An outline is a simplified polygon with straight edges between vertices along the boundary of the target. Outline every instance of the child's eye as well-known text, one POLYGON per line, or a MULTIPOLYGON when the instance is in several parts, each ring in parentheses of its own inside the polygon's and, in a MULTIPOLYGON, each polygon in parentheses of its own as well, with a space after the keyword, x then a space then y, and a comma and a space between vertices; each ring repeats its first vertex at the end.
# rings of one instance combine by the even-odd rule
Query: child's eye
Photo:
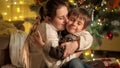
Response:
POLYGON ((76 21, 72 18, 68 19, 73 22, 76 21))
POLYGON ((79 22, 78 21, 78 25, 81 25, 83 23, 79 22))

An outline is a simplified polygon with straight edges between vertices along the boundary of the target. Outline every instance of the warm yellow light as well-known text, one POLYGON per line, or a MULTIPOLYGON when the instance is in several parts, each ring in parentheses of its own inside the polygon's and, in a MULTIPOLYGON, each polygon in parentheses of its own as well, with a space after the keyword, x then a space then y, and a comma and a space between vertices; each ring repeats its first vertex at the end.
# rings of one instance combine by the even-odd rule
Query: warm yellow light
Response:
POLYGON ((114 12, 114 10, 111 11, 114 12))
POLYGON ((19 18, 16 16, 15 15, 14 20, 17 20, 19 18))
POLYGON ((17 8, 17 12, 20 12, 20 8, 17 8))
POLYGON ((5 0, 7 1, 9 0, 5 0))
POLYGON ((100 25, 99 21, 97 24, 100 25))
POLYGON ((102 26, 102 23, 98 24, 101 26, 102 26))
POLYGON ((116 62, 120 65, 120 61, 117 59, 116 58, 116 62))
POLYGON ((94 54, 91 54, 91 57, 94 57, 94 54))
POLYGON ((105 9, 102 10, 105 12, 105 9))
POLYGON ((4 12, 3 15, 7 15, 7 12, 4 12))
POLYGON ((22 19, 23 17, 24 16, 20 16, 18 17, 22 19))
POLYGON ((104 8, 107 10, 108 10, 108 8, 104 8))
POLYGON ((17 3, 18 2, 14 2, 15 6, 17 3))
POLYGON ((101 22, 101 19, 98 19, 99 22, 101 22))
POLYGON ((21 4, 24 4, 24 2, 22 1, 18 2, 21 4))
POLYGON ((84 6, 87 8, 88 8, 88 6, 84 6))
POLYGON ((10 5, 7 5, 7 8, 10 8, 10 5))
POLYGON ((94 61, 95 61, 95 58, 91 59, 94 61))
POLYGON ((69 2, 73 4, 74 2, 74 0, 69 0, 69 2))
POLYGON ((85 52, 85 56, 87 56, 91 54, 89 52, 85 52))
POLYGON ((11 21, 11 19, 8 19, 8 21, 11 21))
POLYGON ((98 10, 100 8, 96 6, 95 9, 98 10))

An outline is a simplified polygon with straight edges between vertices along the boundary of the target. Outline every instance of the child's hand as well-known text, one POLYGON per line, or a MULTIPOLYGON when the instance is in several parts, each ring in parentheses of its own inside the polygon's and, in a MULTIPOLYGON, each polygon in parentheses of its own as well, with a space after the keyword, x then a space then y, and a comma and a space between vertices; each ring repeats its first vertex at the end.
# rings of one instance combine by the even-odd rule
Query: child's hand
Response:
POLYGON ((65 58, 69 56, 75 52, 77 50, 78 46, 78 42, 76 41, 72 41, 74 42, 66 42, 60 45, 64 48, 65 48, 64 54, 63 57, 65 58))
POLYGON ((45 44, 43 40, 42 39, 41 35, 39 31, 36 31, 34 35, 34 38, 37 43, 43 47, 45 44))

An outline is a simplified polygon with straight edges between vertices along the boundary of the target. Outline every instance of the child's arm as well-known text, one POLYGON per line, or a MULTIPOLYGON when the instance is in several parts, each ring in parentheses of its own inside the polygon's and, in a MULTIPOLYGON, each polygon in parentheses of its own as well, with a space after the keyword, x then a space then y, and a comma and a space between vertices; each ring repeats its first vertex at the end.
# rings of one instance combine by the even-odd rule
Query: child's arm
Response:
POLYGON ((45 44, 43 40, 39 31, 37 31, 34 35, 34 39, 37 43, 43 47, 45 44))
POLYGON ((91 47, 93 40, 93 38, 91 34, 87 31, 84 31, 79 34, 79 38, 80 38, 78 42, 79 44, 79 49, 78 47, 77 51, 81 50, 85 50, 91 47))
POLYGON ((90 48, 91 44, 92 46, 93 38, 89 32, 85 31, 84 31, 82 32, 78 35, 78 36, 77 40, 79 45, 78 44, 78 49, 75 51, 77 52, 75 52, 70 56, 72 56, 71 60, 72 58, 76 58, 80 57, 80 56, 83 52, 85 50, 89 48, 90 48))
POLYGON ((55 47, 51 47, 50 51, 49 52, 50 57, 55 58, 53 59, 63 60, 64 49, 59 46, 57 47, 53 48, 55 47))

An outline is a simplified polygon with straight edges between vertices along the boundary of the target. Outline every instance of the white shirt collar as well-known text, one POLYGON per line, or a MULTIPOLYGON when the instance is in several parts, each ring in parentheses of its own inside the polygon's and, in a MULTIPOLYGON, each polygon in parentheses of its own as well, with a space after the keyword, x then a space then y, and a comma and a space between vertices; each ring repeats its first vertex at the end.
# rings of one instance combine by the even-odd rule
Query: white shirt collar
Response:
POLYGON ((50 25, 53 30, 58 31, 57 28, 54 28, 56 27, 49 23, 46 24, 50 25))

